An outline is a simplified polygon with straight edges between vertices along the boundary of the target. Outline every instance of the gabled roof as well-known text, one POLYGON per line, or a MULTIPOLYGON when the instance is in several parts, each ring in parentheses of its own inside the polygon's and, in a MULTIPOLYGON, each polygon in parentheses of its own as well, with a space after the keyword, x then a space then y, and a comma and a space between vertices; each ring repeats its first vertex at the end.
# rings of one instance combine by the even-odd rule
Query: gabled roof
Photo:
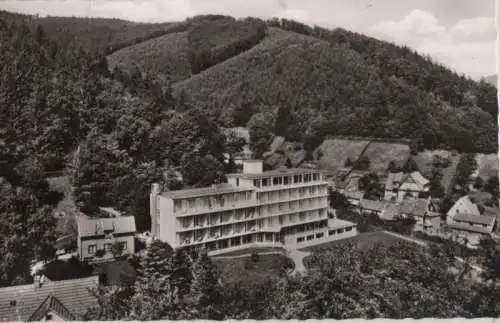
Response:
POLYGON ((450 209, 447 214, 447 216, 452 217, 458 214, 467 214, 475 216, 480 216, 481 214, 477 205, 473 203, 470 197, 468 196, 464 196, 460 198, 455 202, 455 203, 450 209))
POLYGON ((424 190, 429 183, 429 180, 422 176, 420 172, 416 171, 409 174, 406 174, 402 172, 396 173, 389 173, 386 182, 386 190, 391 190, 394 188, 399 188, 403 183, 407 182, 415 185, 418 190, 424 190))
POLYGON ((401 172, 397 173, 389 173, 387 177, 386 182, 385 189, 388 190, 392 190, 395 186, 395 182, 399 182, 400 183, 402 181, 403 173, 401 172))
POLYGON ((495 217, 480 215, 482 216, 477 216, 465 214, 459 214, 455 216, 454 216, 453 220, 457 222, 465 222, 484 225, 491 225, 495 221, 495 217))
POLYGON ((458 223, 449 223, 448 226, 451 230, 452 229, 463 231, 466 231, 475 233, 486 234, 491 234, 493 229, 481 227, 458 223))
POLYGON ((98 287, 99 280, 97 275, 85 278, 59 281, 48 281, 44 283, 39 287, 34 284, 20 285, 0 288, 0 321, 26 321, 36 314, 39 315, 43 311, 42 306, 48 306, 48 308, 57 308, 58 314, 65 311, 59 306, 59 302, 73 316, 78 317, 86 313, 87 309, 92 307, 97 306, 97 301, 90 291, 92 289, 98 287))
POLYGON ((359 207, 372 211, 382 211, 386 203, 386 201, 377 200, 361 199, 359 205, 359 207))
POLYGON ((427 200, 425 199, 416 199, 414 200, 406 200, 402 202, 401 203, 400 209, 401 213, 416 216, 424 216, 427 210, 427 200))
POLYGON ((55 297, 50 294, 46 299, 40 306, 31 316, 27 321, 42 321, 45 316, 50 312, 57 314, 61 318, 67 321, 76 319, 74 315, 55 297))
POLYGON ((364 193, 360 191, 346 191, 348 192, 344 192, 344 196, 349 199, 353 199, 360 200, 363 198, 364 193))
POLYGON ((380 215, 380 219, 388 221, 396 220, 401 214, 399 205, 395 203, 387 202, 384 206, 380 215))
POLYGON ((135 218, 132 216, 125 216, 127 217, 111 218, 104 218, 88 219, 78 218, 78 233, 79 237, 91 236, 100 235, 108 233, 104 231, 110 231, 114 234, 131 233, 135 233, 136 231, 135 218))

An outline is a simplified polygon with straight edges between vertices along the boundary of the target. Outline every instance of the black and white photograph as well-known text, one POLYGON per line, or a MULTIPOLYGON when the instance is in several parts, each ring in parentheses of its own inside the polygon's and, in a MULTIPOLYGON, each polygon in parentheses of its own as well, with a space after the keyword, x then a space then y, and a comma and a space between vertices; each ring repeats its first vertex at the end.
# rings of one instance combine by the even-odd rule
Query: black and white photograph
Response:
POLYGON ((134 0, 0 0, 0 321, 118 321, 423 319, 500 318, 500 221, 498 85, 500 0, 134 0))

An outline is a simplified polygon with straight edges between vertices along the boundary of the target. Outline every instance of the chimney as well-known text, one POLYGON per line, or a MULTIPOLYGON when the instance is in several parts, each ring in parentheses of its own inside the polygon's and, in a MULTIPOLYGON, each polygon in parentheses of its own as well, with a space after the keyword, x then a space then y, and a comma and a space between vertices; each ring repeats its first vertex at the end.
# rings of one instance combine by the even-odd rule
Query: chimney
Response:
POLYGON ((45 281, 45 276, 42 274, 36 274, 34 277, 34 287, 35 289, 40 288, 42 287, 45 281))
POLYGON ((259 174, 263 173, 263 164, 262 160, 247 160, 243 162, 243 173, 246 174, 259 174))

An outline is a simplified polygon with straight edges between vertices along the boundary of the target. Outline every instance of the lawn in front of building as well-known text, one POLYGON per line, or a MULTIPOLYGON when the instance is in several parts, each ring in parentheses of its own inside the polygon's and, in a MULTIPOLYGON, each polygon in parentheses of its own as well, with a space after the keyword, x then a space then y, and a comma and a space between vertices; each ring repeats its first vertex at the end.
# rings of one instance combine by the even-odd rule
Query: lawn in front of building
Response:
POLYGON ((386 232, 382 231, 375 231, 373 232, 368 232, 359 234, 355 236, 333 241, 327 242, 325 243, 307 247, 300 249, 300 251, 311 252, 320 252, 337 246, 351 244, 357 244, 362 249, 367 249, 376 244, 380 244, 388 246, 393 245, 400 242, 405 242, 407 241, 396 236, 386 232))
POLYGON ((291 270, 294 266, 292 260, 283 255, 275 254, 271 255, 260 255, 256 257, 247 256, 249 257, 229 258, 212 258, 212 261, 221 274, 222 279, 228 282, 254 282, 256 283, 266 281, 269 279, 277 278, 291 270))

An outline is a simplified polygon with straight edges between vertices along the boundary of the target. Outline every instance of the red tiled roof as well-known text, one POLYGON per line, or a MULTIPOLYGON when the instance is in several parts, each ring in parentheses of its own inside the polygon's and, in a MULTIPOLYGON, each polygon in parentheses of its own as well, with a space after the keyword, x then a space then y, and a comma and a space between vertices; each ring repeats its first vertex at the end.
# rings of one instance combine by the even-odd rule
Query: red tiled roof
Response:
POLYGON ((359 205, 361 208, 373 211, 381 211, 384 207, 386 203, 386 201, 376 200, 361 199, 359 205))
POLYGON ((73 316, 78 317, 86 313, 86 310, 97 305, 97 301, 90 291, 92 289, 98 287, 98 276, 84 278, 60 281, 48 281, 44 283, 39 287, 34 284, 20 285, 0 288, 0 321, 27 321, 43 305, 45 301, 53 301, 47 298, 50 296, 56 298, 73 316))

